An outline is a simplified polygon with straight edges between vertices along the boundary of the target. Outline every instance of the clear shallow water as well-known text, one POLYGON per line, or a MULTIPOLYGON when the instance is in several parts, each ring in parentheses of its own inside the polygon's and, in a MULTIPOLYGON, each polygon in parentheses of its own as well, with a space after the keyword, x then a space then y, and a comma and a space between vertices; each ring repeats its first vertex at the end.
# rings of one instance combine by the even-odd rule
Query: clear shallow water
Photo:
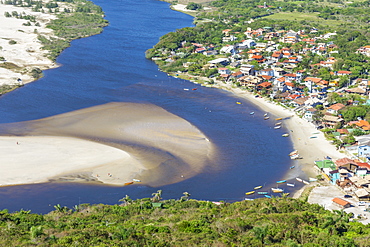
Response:
POLYGON ((251 190, 257 185, 276 186, 275 181, 295 177, 298 170, 289 170, 291 162, 287 154, 293 149, 289 139, 280 136, 287 130, 273 130, 274 120, 263 121, 263 113, 247 102, 239 99, 227 92, 217 89, 203 88, 184 80, 169 77, 160 71, 152 61, 146 60, 144 52, 158 42, 160 36, 180 28, 192 25, 192 17, 169 9, 169 4, 153 0, 117 0, 108 2, 100 0, 94 2, 102 7, 110 24, 102 34, 83 39, 73 41, 70 48, 66 49, 57 60, 61 67, 45 72, 45 77, 18 90, 0 97, 0 123, 9 123, 37 119, 96 105, 115 101, 124 102, 153 103, 187 120, 197 127, 218 147, 219 157, 216 163, 222 168, 216 171, 208 167, 200 174, 183 182, 156 188, 137 185, 120 187, 86 184, 55 183, 15 186, 0 188, 0 208, 7 208, 12 211, 22 209, 30 209, 34 212, 47 212, 53 209, 52 205, 59 203, 70 207, 79 203, 115 203, 127 194, 134 198, 150 197, 157 189, 163 189, 163 198, 180 198, 184 191, 190 192, 192 198, 208 200, 240 200, 244 198, 244 193, 251 190), (198 87, 197 91, 186 91, 182 89, 198 87), (242 105, 235 104, 236 101, 243 101, 242 105), (249 114, 252 110, 256 112, 253 116, 249 114))

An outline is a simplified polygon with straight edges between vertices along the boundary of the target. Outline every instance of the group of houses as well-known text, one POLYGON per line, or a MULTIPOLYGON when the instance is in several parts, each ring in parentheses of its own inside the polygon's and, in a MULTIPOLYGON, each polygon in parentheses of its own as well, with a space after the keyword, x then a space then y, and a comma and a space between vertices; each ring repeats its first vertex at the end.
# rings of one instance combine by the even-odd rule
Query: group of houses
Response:
MULTIPOLYGON (((201 53, 206 56, 217 55, 214 59, 209 60, 207 64, 203 66, 203 70, 216 69, 218 73, 212 79, 225 83, 238 85, 256 93, 268 96, 288 107, 293 107, 295 112, 308 121, 313 122, 317 105, 322 105, 327 111, 321 122, 316 124, 322 127, 332 127, 343 121, 338 111, 345 106, 340 104, 330 105, 327 100, 327 95, 331 92, 357 94, 368 97, 369 79, 351 78, 352 71, 334 71, 334 65, 337 61, 333 54, 339 52, 337 46, 331 41, 327 41, 337 33, 329 33, 315 37, 310 37, 303 31, 271 31, 270 26, 253 30, 249 28, 244 34, 247 39, 236 42, 237 38, 233 34, 231 29, 223 30, 223 42, 235 41, 233 45, 228 44, 216 49, 215 45, 204 45, 196 43, 191 43, 194 47, 194 53, 201 53), (314 69, 327 68, 334 79, 328 80, 310 75, 310 71, 314 69), (299 66, 313 54, 321 55, 323 60, 314 64, 308 64, 305 69, 299 69, 305 66, 299 66), (292 46, 299 42, 297 47, 292 46)), ((368 54, 370 46, 358 48, 358 53, 368 54)), ((316 34, 317 30, 313 28, 310 33, 316 34)), ((183 67, 188 67, 190 63, 184 63, 183 67)))
POLYGON ((358 159, 351 159, 346 157, 341 159, 336 160, 326 159, 318 161, 315 161, 316 168, 320 171, 325 178, 333 184, 338 186, 347 194, 356 197, 360 201, 370 201, 370 164, 362 161, 358 159))
MULTIPOLYGON (((313 122, 314 116, 317 111, 317 105, 322 105, 321 109, 324 109, 324 114, 319 121, 315 121, 316 126, 333 128, 344 121, 339 113, 346 105, 339 103, 329 104, 328 99, 328 93, 333 92, 340 94, 356 94, 368 97, 369 79, 351 78, 352 71, 334 71, 334 65, 337 61, 333 54, 339 52, 337 47, 332 41, 326 41, 337 33, 329 33, 316 37, 310 38, 302 31, 295 32, 282 30, 274 32, 268 27, 255 30, 249 29, 245 32, 246 39, 233 45, 226 45, 217 50, 212 46, 204 47, 198 43, 195 52, 202 52, 205 56, 218 55, 217 58, 208 62, 207 69, 216 68, 219 75, 218 79, 225 83, 236 84, 261 94, 262 92, 281 103, 294 108, 294 111, 308 121, 313 122), (310 75, 310 68, 327 68, 334 79, 330 81, 310 75), (319 62, 314 64, 309 64, 309 69, 297 69, 308 55, 317 54, 326 58, 319 62), (340 85, 341 77, 345 77, 348 83, 340 85), (292 45, 300 42, 298 49, 292 45), (290 45, 281 47, 281 43, 290 45)), ((370 135, 368 136, 359 136, 354 145, 347 145, 344 149, 352 159, 346 158, 335 160, 327 159, 315 162, 316 166, 324 176, 332 183, 342 188, 346 193, 351 194, 361 201, 370 201, 370 164, 366 162, 370 160, 370 135)), ((348 123, 346 129, 338 129, 333 133, 339 140, 349 134, 353 129, 370 130, 370 123, 361 119, 348 123)), ((231 29, 223 30, 224 37, 222 41, 227 42, 234 41, 238 38, 231 34, 231 29)), ((370 57, 370 46, 365 46, 358 49, 357 52, 370 57)), ((312 29, 310 33, 316 33, 317 29, 312 29)))

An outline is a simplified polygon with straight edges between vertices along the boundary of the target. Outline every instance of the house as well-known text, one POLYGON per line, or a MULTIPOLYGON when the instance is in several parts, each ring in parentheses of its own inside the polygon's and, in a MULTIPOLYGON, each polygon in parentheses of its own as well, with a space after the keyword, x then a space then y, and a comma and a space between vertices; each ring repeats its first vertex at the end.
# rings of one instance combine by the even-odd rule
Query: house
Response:
POLYGON ((240 68, 240 71, 245 75, 255 75, 255 72, 254 65, 244 64, 242 64, 240 68))
POLYGON ((274 76, 274 71, 270 68, 266 68, 268 69, 263 69, 259 71, 259 74, 262 76, 272 76, 270 77, 274 76))
POLYGON ((207 63, 209 63, 215 65, 221 65, 225 66, 229 64, 229 59, 227 58, 219 58, 212 60, 207 63))
POLYGON ((348 170, 349 171, 355 172, 358 167, 358 166, 355 161, 350 159, 346 157, 345 158, 339 159, 335 161, 335 165, 340 169, 344 168, 348 170))
POLYGON ((286 43, 295 43, 299 41, 299 37, 298 33, 297 33, 293 31, 290 31, 279 40, 279 42, 286 43))
POLYGON ((370 57, 370 45, 366 45, 366 46, 361 47, 358 49, 357 49, 356 53, 359 53, 364 55, 370 57))
POLYGON ((327 108, 327 112, 331 114, 336 115, 338 114, 339 110, 343 109, 346 106, 340 103, 335 103, 337 104, 334 104, 327 108))
POLYGON ((220 53, 231 54, 231 53, 235 53, 235 46, 233 45, 228 45, 226 46, 225 46, 220 49, 220 53))
POLYGON ((306 110, 303 116, 303 118, 310 122, 314 121, 313 120, 313 117, 317 111, 318 110, 314 108, 310 108, 306 110))
POLYGON ((348 71, 337 71, 333 73, 338 76, 343 76, 347 75, 348 76, 352 74, 352 72, 348 71))
POLYGON ((221 75, 230 75, 231 73, 231 71, 227 68, 218 68, 218 73, 221 75))
POLYGON ((343 209, 346 208, 350 207, 351 205, 351 203, 347 201, 340 198, 335 198, 333 199, 332 200, 334 205, 335 205, 343 209))
POLYGON ((241 43, 243 46, 247 46, 249 48, 254 47, 256 46, 256 42, 254 40, 250 39, 242 41, 242 43, 241 43))
POLYGON ((340 122, 344 121, 343 119, 335 116, 329 115, 324 115, 322 119, 322 124, 327 127, 333 127, 339 123, 340 122))
POLYGON ((368 188, 361 188, 363 189, 356 190, 354 193, 356 197, 357 197, 359 201, 370 201, 370 189, 368 188))
POLYGON ((203 55, 208 56, 217 55, 218 53, 218 51, 216 50, 207 50, 209 51, 205 51, 204 50, 203 55))
POLYGON ((358 156, 361 157, 370 158, 370 146, 368 145, 359 145, 358 148, 358 156))

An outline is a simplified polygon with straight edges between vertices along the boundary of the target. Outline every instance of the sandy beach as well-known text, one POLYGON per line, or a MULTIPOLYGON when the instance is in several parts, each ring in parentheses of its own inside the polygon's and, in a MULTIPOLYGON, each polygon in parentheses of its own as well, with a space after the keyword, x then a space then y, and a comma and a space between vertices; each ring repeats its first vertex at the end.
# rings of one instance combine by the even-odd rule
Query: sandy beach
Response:
POLYGON ((4 61, 0 61, 0 65, 5 62, 14 64, 18 68, 10 69, 0 67, 0 85, 18 83, 18 79, 21 79, 24 84, 35 80, 29 73, 33 68, 38 68, 42 70, 53 68, 57 66, 53 61, 45 57, 46 51, 41 49, 42 45, 36 36, 41 35, 48 37, 53 36, 53 30, 46 28, 47 23, 51 20, 57 17, 53 14, 37 12, 33 12, 30 8, 19 7, 0 3, 0 7, 1 11, 0 16, 0 57, 4 57, 4 61), (24 13, 35 17, 39 25, 37 26, 32 22, 31 26, 22 25, 28 22, 24 19, 18 19, 14 17, 5 17, 6 12, 12 14, 13 11, 20 13, 24 13), (11 41, 15 41, 15 44, 11 44, 11 41))
MULTIPOLYGON (((275 103, 259 97, 257 98, 250 92, 232 86, 221 82, 213 86, 215 87, 229 91, 233 93, 237 96, 246 100, 259 107, 261 110, 266 112, 270 117, 269 121, 282 122, 282 128, 287 129, 286 133, 288 133, 296 151, 297 149, 302 159, 296 159, 296 169, 300 170, 308 177, 315 177, 318 175, 317 171, 314 167, 314 161, 324 159, 327 155, 333 159, 337 159, 345 157, 345 155, 337 150, 335 146, 330 143, 325 137, 323 133, 315 128, 314 125, 296 115, 292 110, 285 108, 275 103), (282 120, 276 121, 275 118, 282 118, 282 120)), ((290 171, 284 179, 292 179, 292 176, 298 176, 303 175, 298 172, 294 172, 290 171)))
POLYGON ((205 166, 215 166, 212 162, 215 156, 215 149, 210 141, 197 128, 178 116, 172 114, 159 107, 149 104, 119 103, 110 103, 38 120, 19 123, 4 124, 0 125, 1 133, 12 133, 12 136, 6 136, 0 137, 0 150, 3 155, 0 160, 4 172, 0 178, 0 186, 9 185, 44 182, 51 180, 70 181, 97 181, 114 185, 122 185, 135 179, 141 180, 144 185, 159 186, 177 182, 191 177, 203 170, 205 166))

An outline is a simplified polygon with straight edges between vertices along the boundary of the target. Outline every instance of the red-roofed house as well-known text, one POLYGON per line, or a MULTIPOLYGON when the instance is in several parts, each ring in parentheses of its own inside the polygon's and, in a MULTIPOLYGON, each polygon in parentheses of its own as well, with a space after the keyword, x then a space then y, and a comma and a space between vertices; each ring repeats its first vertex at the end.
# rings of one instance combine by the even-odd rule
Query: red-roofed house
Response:
POLYGON ((270 88, 272 85, 272 83, 268 82, 264 82, 259 84, 258 83, 257 88, 270 88))
POLYGON ((231 71, 227 68, 218 68, 218 73, 221 75, 227 75, 231 74, 231 71))
POLYGON ((343 209, 343 208, 347 208, 351 206, 351 203, 347 201, 340 198, 335 198, 331 200, 333 201, 333 203, 337 206, 343 209))
POLYGON ((327 112, 334 115, 337 115, 339 110, 343 109, 346 106, 340 103, 335 103, 337 104, 331 105, 331 106, 327 108, 327 112))
POLYGON ((335 74, 339 76, 350 75, 353 73, 349 71, 337 71, 335 74))
POLYGON ((339 159, 335 161, 335 165, 336 165, 338 169, 343 168, 347 169, 349 171, 355 172, 358 167, 358 166, 355 161, 346 157, 345 158, 339 159))

